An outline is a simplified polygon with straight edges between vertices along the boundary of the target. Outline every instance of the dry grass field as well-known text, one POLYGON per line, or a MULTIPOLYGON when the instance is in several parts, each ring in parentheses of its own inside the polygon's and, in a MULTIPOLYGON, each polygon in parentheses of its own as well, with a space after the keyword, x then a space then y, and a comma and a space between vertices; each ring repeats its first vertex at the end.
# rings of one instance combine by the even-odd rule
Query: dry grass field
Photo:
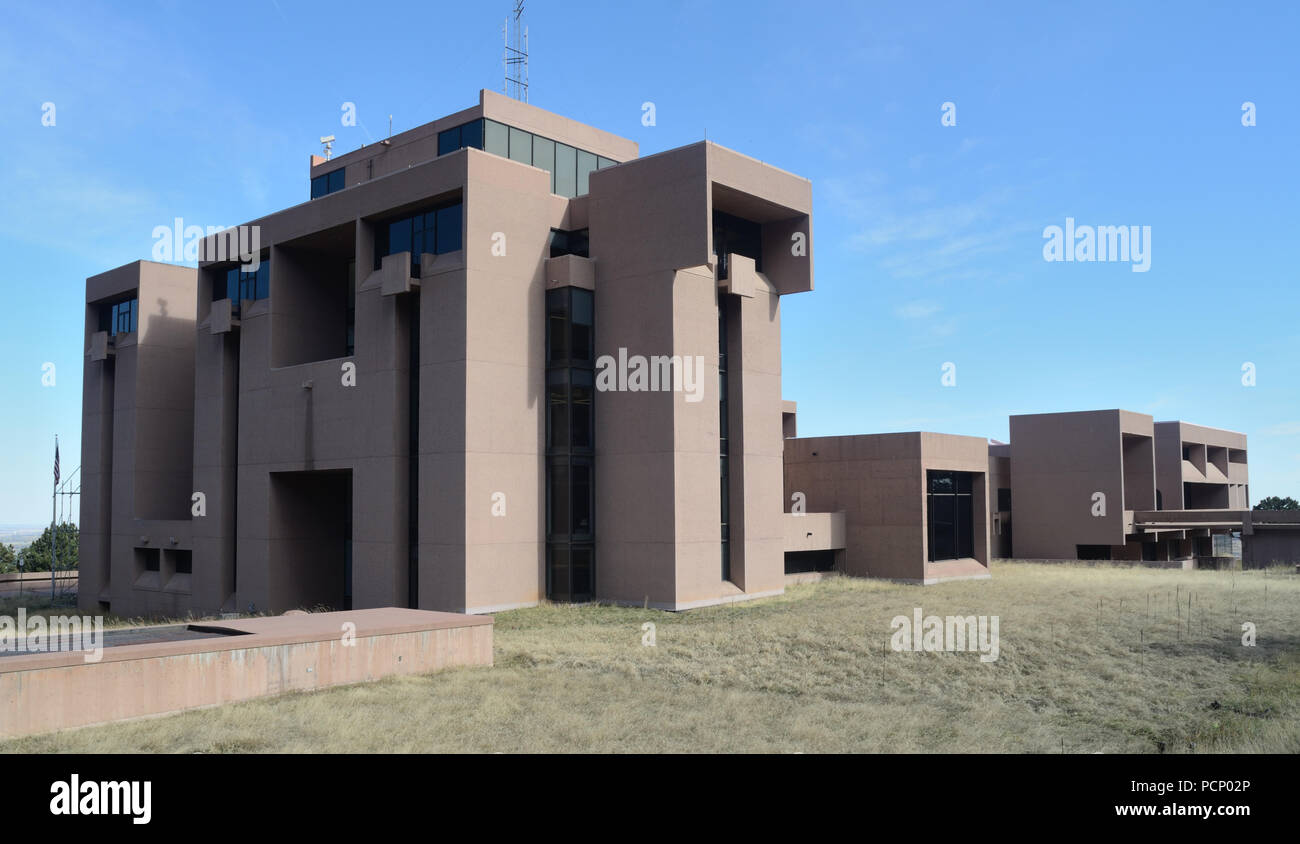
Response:
POLYGON ((991 580, 923 587, 845 578, 793 586, 781 597, 678 614, 603 606, 544 606, 496 616, 496 665, 255 701, 195 712, 0 743, 0 752, 39 752, 779 752, 1300 752, 1300 576, 1282 570, 1228 573, 998 561, 991 580), (978 653, 895 652, 887 647, 893 616, 912 616, 914 606, 931 615, 998 615, 1001 653, 995 662, 981 662, 978 653), (1242 646, 1242 623, 1257 625, 1257 646, 1242 646), (656 646, 642 645, 644 621, 655 624, 656 646))

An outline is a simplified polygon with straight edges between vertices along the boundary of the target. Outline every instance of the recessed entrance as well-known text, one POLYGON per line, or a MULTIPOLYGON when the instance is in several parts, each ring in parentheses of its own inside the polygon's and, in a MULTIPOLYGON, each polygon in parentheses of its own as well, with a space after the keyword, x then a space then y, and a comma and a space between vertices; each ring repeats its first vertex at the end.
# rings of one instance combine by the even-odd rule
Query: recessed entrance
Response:
POLYGON ((352 470, 271 472, 271 593, 277 606, 342 610, 352 609, 352 470))

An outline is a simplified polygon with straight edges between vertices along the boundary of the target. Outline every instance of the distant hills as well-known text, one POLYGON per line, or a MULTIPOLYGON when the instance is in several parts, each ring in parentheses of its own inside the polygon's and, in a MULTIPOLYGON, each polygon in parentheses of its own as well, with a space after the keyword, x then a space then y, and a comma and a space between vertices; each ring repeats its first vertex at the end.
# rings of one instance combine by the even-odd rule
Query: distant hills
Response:
POLYGON ((48 525, 13 524, 6 524, 0 523, 0 544, 14 546, 15 550, 20 550, 24 548, 41 535, 48 525))

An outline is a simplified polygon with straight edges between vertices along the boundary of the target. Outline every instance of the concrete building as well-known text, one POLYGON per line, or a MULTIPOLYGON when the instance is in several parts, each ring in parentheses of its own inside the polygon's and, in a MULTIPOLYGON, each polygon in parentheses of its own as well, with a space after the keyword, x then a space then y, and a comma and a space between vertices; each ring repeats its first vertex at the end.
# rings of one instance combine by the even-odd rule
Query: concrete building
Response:
POLYGON ((1295 566, 1300 573, 1300 511, 1285 511, 1253 510, 1246 513, 1245 524, 1242 534, 1242 564, 1244 568, 1261 568, 1275 566, 1295 566))
POLYGON ((1206 427, 1177 421, 1154 423, 1157 470, 1157 509, 1240 510, 1248 508, 1248 466, 1245 434, 1206 427))
POLYGON ((485 90, 475 106, 328 161, 312 156, 310 200, 250 222, 255 240, 229 230, 207 237, 198 270, 138 262, 87 280, 81 607, 123 614, 384 607, 486 612, 553 600, 600 599, 678 609, 779 593, 784 585, 780 297, 813 288, 810 182, 707 141, 641 158, 636 143, 485 90))
POLYGON ((855 576, 878 577, 924 584, 989 576, 990 536, 987 440, 981 438, 921 432, 786 439, 785 483, 788 548, 804 542, 801 552, 786 554, 789 573, 832 569, 855 576), (832 521, 822 528, 815 519, 828 519, 830 513, 843 520, 840 528, 832 521))
POLYGON ((999 478, 999 498, 1009 507, 993 516, 1008 526, 1014 514, 1014 538, 1001 551, 1006 555, 1026 559, 1107 559, 1190 564, 1197 558, 1216 557, 1213 536, 1240 533, 1247 522, 1248 480, 1246 437, 1242 434, 1178 422, 1155 423, 1151 416, 1119 409, 1081 412, 1020 415, 1010 417, 1011 443, 988 446, 989 475, 999 478))

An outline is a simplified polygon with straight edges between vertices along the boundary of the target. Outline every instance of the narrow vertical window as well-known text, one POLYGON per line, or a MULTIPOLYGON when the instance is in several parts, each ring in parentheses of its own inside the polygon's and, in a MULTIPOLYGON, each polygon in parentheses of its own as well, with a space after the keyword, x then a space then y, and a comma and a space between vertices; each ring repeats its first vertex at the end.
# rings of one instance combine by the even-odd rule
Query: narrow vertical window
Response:
POLYGON ((546 292, 547 520, 546 588, 549 601, 587 601, 595 595, 594 400, 594 328, 592 291, 568 286, 546 292))

